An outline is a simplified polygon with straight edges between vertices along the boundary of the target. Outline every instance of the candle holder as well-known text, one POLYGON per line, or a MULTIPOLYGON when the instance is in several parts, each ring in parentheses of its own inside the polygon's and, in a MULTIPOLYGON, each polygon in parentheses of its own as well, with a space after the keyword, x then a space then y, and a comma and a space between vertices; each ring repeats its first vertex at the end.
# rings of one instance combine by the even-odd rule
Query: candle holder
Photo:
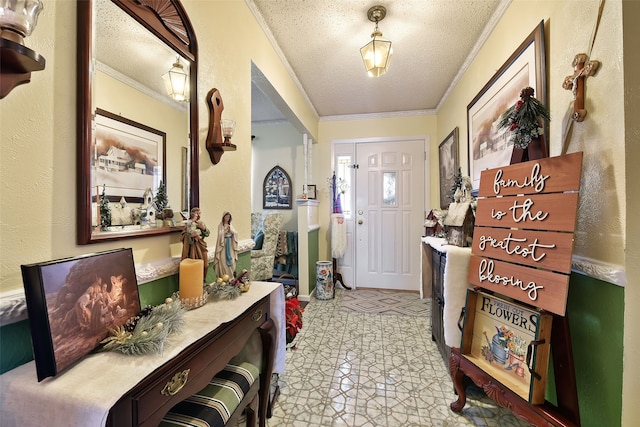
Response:
POLYGON ((221 125, 222 133, 224 140, 222 144, 222 149, 226 151, 231 151, 236 149, 236 145, 232 144, 230 140, 234 134, 236 122, 234 120, 226 119, 221 119, 221 125))
POLYGON ((199 297, 187 298, 180 298, 179 291, 175 294, 180 300, 182 304, 186 309, 190 310, 195 309, 201 307, 205 305, 209 296, 209 294, 203 290, 203 294, 199 297))
POLYGON ((41 0, 0 0, 0 99, 2 99, 17 86, 29 82, 31 78, 31 72, 44 70, 46 61, 42 56, 24 45, 24 38, 30 35, 36 26, 38 16, 43 7, 41 0))

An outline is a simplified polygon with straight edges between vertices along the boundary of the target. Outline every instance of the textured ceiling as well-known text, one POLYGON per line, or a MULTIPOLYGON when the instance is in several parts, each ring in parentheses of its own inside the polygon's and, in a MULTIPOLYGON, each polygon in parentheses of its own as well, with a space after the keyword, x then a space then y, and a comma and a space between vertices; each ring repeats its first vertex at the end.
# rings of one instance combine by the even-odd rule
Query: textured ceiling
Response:
MULTIPOLYGON (((245 0, 281 52, 320 117, 345 115, 435 110, 459 75, 511 0, 245 0), (387 15, 379 24, 380 32, 391 41, 394 52, 389 70, 385 75, 376 78, 367 76, 359 49, 368 42, 375 25, 366 17, 369 7, 380 4, 387 7, 387 15)), ((255 110, 253 121, 260 120, 259 112, 255 110)))

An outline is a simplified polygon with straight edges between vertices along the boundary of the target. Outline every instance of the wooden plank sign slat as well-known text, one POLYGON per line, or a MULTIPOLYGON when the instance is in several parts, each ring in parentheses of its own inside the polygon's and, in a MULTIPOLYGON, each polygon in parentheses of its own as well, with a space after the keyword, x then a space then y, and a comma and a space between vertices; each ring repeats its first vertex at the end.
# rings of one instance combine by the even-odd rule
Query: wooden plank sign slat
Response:
POLYGON ((545 194, 479 199, 477 204, 475 226, 481 226, 542 230, 547 230, 573 232, 575 229, 578 200, 578 193, 556 193, 552 194, 545 194))
POLYGON ((569 276, 535 268, 527 267, 476 256, 471 256, 467 279, 469 283, 498 293, 546 310, 564 316, 569 282, 569 276))
POLYGON ((583 155, 581 151, 563 156, 543 159, 497 168, 482 171, 481 173, 478 196, 483 197, 515 195, 536 194, 570 191, 578 191, 580 187, 581 168, 583 155))
POLYGON ((573 233, 516 230, 499 228, 475 227, 473 238, 472 253, 476 255, 554 271, 568 274, 571 270, 571 265, 573 242, 573 233))

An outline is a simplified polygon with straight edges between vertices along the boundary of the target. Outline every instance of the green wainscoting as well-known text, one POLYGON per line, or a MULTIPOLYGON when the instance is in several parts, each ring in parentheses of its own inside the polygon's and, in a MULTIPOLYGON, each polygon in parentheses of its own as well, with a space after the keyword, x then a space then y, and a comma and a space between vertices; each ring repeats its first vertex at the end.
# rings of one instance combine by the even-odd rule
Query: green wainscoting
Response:
POLYGON ((569 317, 570 329, 573 351, 581 419, 581 426, 586 427, 621 426, 624 317, 624 288, 579 274, 571 274, 567 310, 569 317))

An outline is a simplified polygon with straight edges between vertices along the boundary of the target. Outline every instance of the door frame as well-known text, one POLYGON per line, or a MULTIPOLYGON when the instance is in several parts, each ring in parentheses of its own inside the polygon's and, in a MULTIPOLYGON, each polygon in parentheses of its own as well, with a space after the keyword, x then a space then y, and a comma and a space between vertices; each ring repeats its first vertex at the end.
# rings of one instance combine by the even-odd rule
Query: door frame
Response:
MULTIPOLYGON (((430 202, 430 182, 431 166, 430 168, 431 150, 430 137, 424 133, 420 135, 404 136, 400 136, 357 138, 331 139, 331 149, 330 174, 335 170, 336 152, 336 145, 343 144, 351 144, 353 156, 356 153, 355 148, 357 144, 364 143, 384 143, 398 141, 409 141, 422 140, 425 155, 424 162, 424 199, 423 218, 425 218, 429 210, 430 202)), ((355 246, 352 241, 348 241, 347 249, 350 253, 348 256, 352 259, 354 264, 352 268, 353 273, 352 277, 343 277, 347 285, 356 290, 355 277, 356 266, 357 260, 355 254, 355 246)), ((352 201, 351 206, 355 206, 355 193, 350 193, 352 201)), ((330 202, 328 214, 330 216, 332 212, 332 205, 330 202)), ((329 236, 328 248, 331 252, 331 242, 329 236)), ((353 237, 356 232, 356 227, 352 227, 353 237)), ((354 182, 353 187, 357 185, 354 175, 354 182)), ((423 288, 420 282, 418 289, 423 288)), ((416 247, 416 251, 421 250, 421 248, 416 247)), ((340 259, 337 264, 339 269, 340 259)), ((329 228, 331 225, 331 221, 329 221, 329 228)))

